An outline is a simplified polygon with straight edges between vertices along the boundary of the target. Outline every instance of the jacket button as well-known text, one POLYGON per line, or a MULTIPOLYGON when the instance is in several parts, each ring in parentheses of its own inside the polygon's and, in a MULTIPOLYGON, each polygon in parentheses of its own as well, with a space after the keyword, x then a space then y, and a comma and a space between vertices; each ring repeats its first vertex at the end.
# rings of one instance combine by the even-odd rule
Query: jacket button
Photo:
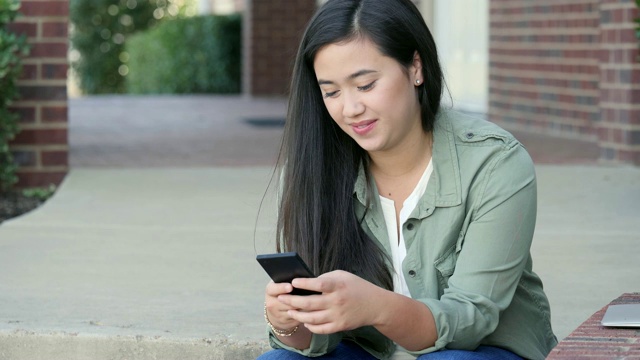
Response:
POLYGON ((411 278, 412 276, 412 278, 416 276, 416 272, 414 270, 410 270, 408 273, 411 278))
POLYGON ((474 133, 470 132, 466 134, 466 136, 468 139, 472 139, 474 137, 474 133))
POLYGON ((407 225, 407 229, 409 230, 413 230, 414 228, 414 224, 412 223, 408 223, 407 225))

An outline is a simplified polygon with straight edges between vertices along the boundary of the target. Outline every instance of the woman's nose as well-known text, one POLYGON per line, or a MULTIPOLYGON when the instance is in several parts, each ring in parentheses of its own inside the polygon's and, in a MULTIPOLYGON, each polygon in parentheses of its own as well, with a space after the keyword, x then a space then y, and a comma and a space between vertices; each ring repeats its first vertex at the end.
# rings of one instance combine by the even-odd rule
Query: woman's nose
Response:
POLYGON ((344 98, 343 109, 343 116, 347 118, 352 118, 356 117, 361 114, 365 111, 365 106, 362 102, 359 96, 355 95, 345 94, 343 98, 344 98))

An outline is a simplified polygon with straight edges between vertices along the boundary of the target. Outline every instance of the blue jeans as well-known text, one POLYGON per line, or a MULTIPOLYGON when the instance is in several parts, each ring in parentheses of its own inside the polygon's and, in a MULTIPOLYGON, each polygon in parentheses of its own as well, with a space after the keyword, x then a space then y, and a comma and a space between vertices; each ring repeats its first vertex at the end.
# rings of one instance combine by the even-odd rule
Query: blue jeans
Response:
MULTIPOLYGON (((419 356, 416 360, 522 360, 522 358, 511 352, 500 348, 487 346, 480 346, 475 351, 457 350, 443 350, 419 356)), ((375 358, 357 345, 351 342, 344 341, 340 343, 336 349, 331 353, 312 359, 347 360, 375 360, 375 358)), ((257 360, 301 360, 309 358, 293 352, 282 349, 276 349, 268 352, 260 356, 257 360)))

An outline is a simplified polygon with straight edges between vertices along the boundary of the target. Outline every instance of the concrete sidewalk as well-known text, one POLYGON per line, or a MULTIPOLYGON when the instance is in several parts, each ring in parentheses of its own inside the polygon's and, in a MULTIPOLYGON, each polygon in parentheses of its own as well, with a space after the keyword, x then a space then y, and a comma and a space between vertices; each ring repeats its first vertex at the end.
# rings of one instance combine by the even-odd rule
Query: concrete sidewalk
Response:
MULTIPOLYGON (((71 158, 73 169, 52 199, 34 212, 0 225, 0 359, 252 359, 267 348, 262 310, 263 289, 268 279, 254 259, 256 254, 273 251, 275 204, 272 191, 267 191, 281 129, 246 125, 242 119, 253 117, 276 118, 285 114, 283 101, 251 101, 235 97, 139 98, 106 97, 71 101, 71 158)), ((553 326, 560 339, 622 292, 640 291, 640 168, 598 165, 587 143, 567 149, 566 142, 525 133, 529 150, 538 161, 539 215, 533 250, 535 271, 541 275, 551 302, 553 326), (551 164, 554 152, 563 165, 551 164)))
POLYGON ((265 328, 261 313, 263 290, 268 280, 255 261, 254 234, 258 251, 268 251, 273 231, 262 224, 272 224, 274 204, 266 198, 264 211, 256 223, 259 205, 269 180, 269 168, 236 168, 227 169, 73 170, 51 200, 31 214, 0 225, 0 359, 111 359, 115 355, 108 348, 119 349, 118 359, 129 358, 142 347, 149 347, 144 352, 134 355, 133 359, 162 358, 180 359, 185 347, 197 351, 186 358, 219 359, 237 359, 254 358, 264 347, 265 328))

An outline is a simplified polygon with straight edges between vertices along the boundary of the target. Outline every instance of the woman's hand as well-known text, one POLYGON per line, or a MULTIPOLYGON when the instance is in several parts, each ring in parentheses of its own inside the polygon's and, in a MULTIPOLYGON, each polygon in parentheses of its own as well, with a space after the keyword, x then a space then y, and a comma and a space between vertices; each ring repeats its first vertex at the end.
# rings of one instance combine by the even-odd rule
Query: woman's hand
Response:
POLYGON ((292 285, 299 288, 317 291, 323 295, 295 296, 286 294, 287 291, 283 291, 276 297, 284 306, 279 308, 287 313, 287 317, 283 315, 281 319, 292 319, 286 324, 296 324, 303 323, 305 327, 313 333, 322 334, 328 334, 357 328, 363 326, 376 324, 378 316, 382 311, 379 292, 384 290, 361 278, 348 272, 338 270, 324 274, 317 278, 304 278, 294 279, 292 285))
POLYGON ((293 319, 287 312, 296 309, 291 306, 279 300, 279 297, 288 295, 293 289, 292 285, 288 283, 275 283, 272 281, 266 286, 265 297, 265 303, 268 321, 276 328, 282 330, 290 330, 299 326, 291 336, 279 336, 280 340, 284 343, 295 348, 303 350, 310 346, 312 334, 309 330, 302 326, 300 321, 293 319))
POLYGON ((274 283, 272 280, 266 287, 265 305, 267 310, 267 317, 273 326, 279 329, 286 330, 291 329, 301 324, 300 322, 292 318, 288 313, 289 310, 293 310, 296 309, 278 300, 278 296, 289 294, 293 289, 292 285, 288 283, 274 283))
POLYGON ((408 350, 418 351, 434 345, 438 335, 432 313, 426 305, 410 298, 381 288, 351 273, 339 270, 327 273, 315 278, 295 278, 291 284, 278 284, 270 294, 282 305, 277 307, 287 315, 280 314, 282 321, 290 321, 286 325, 303 324, 294 336, 300 350, 310 343, 311 333, 328 334, 355 329, 364 326, 373 326, 384 335, 408 350), (321 295, 298 296, 288 294, 292 289, 291 285, 299 288, 321 292, 321 295))

